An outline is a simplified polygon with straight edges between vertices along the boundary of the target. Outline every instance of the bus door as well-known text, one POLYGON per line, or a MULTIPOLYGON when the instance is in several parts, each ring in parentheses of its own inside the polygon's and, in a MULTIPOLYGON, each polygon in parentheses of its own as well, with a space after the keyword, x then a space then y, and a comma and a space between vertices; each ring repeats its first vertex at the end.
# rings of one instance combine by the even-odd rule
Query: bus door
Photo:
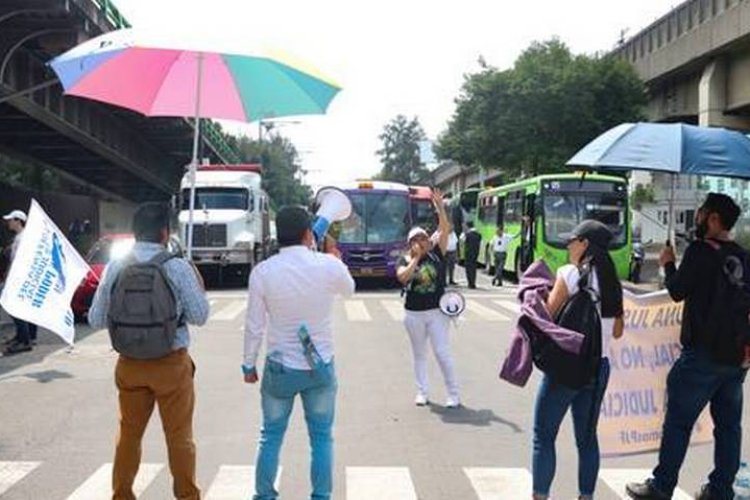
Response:
POLYGON ((536 245, 536 235, 537 197, 534 193, 525 195, 523 202, 523 210, 522 208, 523 218, 521 224, 520 262, 519 262, 521 270, 525 271, 528 266, 534 261, 534 249, 536 245))

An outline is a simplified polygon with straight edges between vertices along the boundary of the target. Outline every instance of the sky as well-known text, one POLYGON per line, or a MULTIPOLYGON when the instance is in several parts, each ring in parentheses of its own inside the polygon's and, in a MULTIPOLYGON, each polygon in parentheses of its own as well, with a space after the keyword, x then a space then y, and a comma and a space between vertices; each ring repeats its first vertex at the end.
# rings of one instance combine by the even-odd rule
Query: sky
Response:
MULTIPOLYGON (((460 1, 382 0, 375 2, 336 0, 263 0, 114 0, 116 5, 135 28, 151 31, 168 30, 179 33, 196 33, 234 44, 253 46, 260 44, 283 50, 309 63, 343 87, 324 115, 280 119, 274 131, 290 139, 300 153, 300 163, 307 172, 306 182, 314 187, 372 176, 381 169, 377 152, 383 127, 398 114, 418 118, 429 138, 434 140, 446 129, 465 75, 479 70, 479 57, 500 70, 511 67, 518 55, 533 42, 558 37, 576 53, 593 53, 613 49, 625 29, 630 37, 679 4, 677 0, 464 0, 460 1)), ((232 133, 258 137, 258 124, 221 123, 232 133)))

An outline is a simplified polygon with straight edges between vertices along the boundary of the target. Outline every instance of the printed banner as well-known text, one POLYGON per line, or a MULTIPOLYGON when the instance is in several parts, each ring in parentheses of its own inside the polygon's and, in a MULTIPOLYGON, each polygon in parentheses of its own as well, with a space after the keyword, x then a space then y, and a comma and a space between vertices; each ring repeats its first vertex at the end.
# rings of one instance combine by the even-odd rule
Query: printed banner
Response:
MULTIPOLYGON (((625 313, 625 329, 623 337, 617 340, 605 335, 605 352, 611 362, 611 378, 602 406, 598 431, 602 455, 611 456, 654 451, 659 449, 666 406, 666 381, 669 370, 681 352, 681 346, 679 341, 683 304, 673 302, 665 290, 643 295, 636 295, 625 291, 624 301, 625 313)), ((696 423, 691 441, 692 445, 712 442, 712 424, 708 412, 704 412, 696 423)))
POLYGON ((0 305, 12 316, 25 320, 52 331, 57 334, 70 344, 74 342, 74 317, 70 304, 77 287, 91 269, 35 200, 32 200, 26 225, 0 297, 0 305))

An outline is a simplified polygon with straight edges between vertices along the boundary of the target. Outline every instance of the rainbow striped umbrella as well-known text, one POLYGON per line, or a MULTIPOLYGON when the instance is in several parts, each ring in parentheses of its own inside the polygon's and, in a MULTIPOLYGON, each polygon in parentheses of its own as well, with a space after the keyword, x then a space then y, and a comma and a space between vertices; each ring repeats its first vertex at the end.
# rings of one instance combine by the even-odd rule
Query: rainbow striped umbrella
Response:
MULTIPOLYGON (((340 87, 311 68, 280 53, 264 49, 246 50, 232 50, 214 43, 207 48, 193 37, 181 37, 179 41, 171 40, 168 34, 147 34, 134 29, 126 29, 111 32, 87 41, 52 60, 50 65, 60 80, 66 93, 131 109, 148 116, 171 116, 209 118, 249 121, 275 117, 324 113, 340 87)), ((192 226, 195 191, 193 185, 190 197, 190 220, 188 228, 188 257, 192 250, 192 226)), ((192 173, 196 169, 200 126, 196 126, 193 147, 192 173)))

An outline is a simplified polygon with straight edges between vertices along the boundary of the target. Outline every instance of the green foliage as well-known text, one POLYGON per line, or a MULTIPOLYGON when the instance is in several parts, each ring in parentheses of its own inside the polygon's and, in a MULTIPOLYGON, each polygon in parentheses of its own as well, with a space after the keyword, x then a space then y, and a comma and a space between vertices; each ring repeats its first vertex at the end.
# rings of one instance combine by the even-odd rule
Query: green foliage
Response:
POLYGON ((243 162, 263 164, 263 177, 262 184, 263 188, 268 194, 275 209, 285 205, 296 204, 307 205, 311 202, 312 193, 309 186, 302 184, 300 177, 304 172, 297 162, 298 156, 294 145, 287 139, 277 135, 273 135, 265 139, 262 143, 243 137, 236 141, 243 162))
POLYGON ((627 61, 610 57, 573 55, 564 43, 554 40, 532 44, 517 60, 512 70, 500 71, 483 63, 479 72, 467 75, 460 94, 456 100, 456 109, 447 129, 440 137, 436 147, 438 158, 445 160, 451 159, 468 166, 500 167, 507 179, 562 170, 564 164, 575 152, 602 132, 620 123, 642 119, 642 109, 646 102, 645 88, 627 61))
POLYGON ((4 155, 0 155, 0 182, 10 185, 37 191, 57 191, 61 189, 63 183, 59 175, 53 171, 40 165, 36 165, 26 162, 4 155))
POLYGON ((644 204, 649 203, 653 203, 655 200, 655 194, 653 185, 650 184, 646 186, 640 183, 636 185, 634 190, 631 195, 631 204, 635 209, 640 210, 644 204))
POLYGON ((399 115, 385 126, 379 138, 382 142, 382 147, 376 152, 380 158, 382 166, 380 173, 375 176, 376 179, 403 183, 412 185, 428 183, 431 177, 429 170, 420 162, 419 149, 419 142, 425 139, 425 134, 417 118, 409 120, 404 115, 399 115))

